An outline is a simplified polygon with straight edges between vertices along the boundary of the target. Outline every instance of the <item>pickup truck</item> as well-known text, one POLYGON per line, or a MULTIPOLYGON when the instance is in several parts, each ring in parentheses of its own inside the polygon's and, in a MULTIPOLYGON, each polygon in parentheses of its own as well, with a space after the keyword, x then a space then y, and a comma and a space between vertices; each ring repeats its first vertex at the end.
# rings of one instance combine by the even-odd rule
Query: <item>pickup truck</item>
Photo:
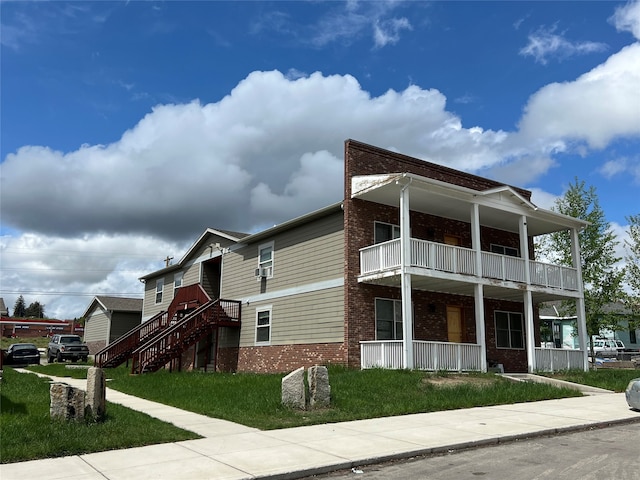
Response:
POLYGON ((55 361, 62 362, 67 359, 71 359, 73 361, 80 359, 85 362, 87 361, 89 350, 86 344, 84 344, 80 336, 76 335, 57 334, 52 337, 47 349, 47 359, 49 363, 53 363, 55 361))

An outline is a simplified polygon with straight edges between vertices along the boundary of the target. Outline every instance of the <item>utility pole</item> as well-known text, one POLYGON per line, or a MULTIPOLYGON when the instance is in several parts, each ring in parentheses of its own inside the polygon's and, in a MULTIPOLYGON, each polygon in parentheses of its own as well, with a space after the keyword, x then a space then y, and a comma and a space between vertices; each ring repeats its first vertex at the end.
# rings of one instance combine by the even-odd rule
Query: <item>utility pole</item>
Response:
POLYGON ((165 266, 168 267, 170 263, 170 261, 175 257, 171 257, 167 256, 164 260, 165 262, 165 266))

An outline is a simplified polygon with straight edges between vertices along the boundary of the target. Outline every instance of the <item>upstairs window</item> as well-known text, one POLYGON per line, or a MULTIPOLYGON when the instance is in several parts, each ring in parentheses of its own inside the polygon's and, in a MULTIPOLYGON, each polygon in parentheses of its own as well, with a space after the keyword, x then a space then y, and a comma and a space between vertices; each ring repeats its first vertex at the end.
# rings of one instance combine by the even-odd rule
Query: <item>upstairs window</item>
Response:
POLYGON ((157 304, 162 303, 163 293, 163 289, 164 283, 163 279, 160 279, 156 281, 156 288, 155 303, 157 304))
POLYGON ((400 236, 400 226, 391 224, 375 221, 374 224, 374 243, 376 244, 381 243, 401 237, 400 236))
POLYGON ((270 241, 270 243, 260 245, 258 251, 258 277, 271 278, 273 277, 274 243, 270 241))
POLYGON ((183 285, 183 278, 184 272, 179 272, 174 275, 174 298, 175 296, 175 291, 183 285))
POLYGON ((525 348, 524 347, 523 317, 521 313, 513 312, 496 311, 494 314, 495 318, 496 341, 496 345, 498 348, 521 349, 525 348))
POLYGON ((490 249, 492 253, 515 257, 519 257, 519 249, 511 247, 495 244, 491 244, 490 249))

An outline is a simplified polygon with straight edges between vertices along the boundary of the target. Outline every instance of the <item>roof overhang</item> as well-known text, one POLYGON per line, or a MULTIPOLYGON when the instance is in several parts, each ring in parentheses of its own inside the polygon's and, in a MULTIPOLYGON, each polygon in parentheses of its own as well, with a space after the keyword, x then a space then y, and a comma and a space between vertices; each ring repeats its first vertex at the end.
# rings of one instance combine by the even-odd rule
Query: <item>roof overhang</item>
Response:
POLYGON ((393 174, 357 176, 353 177, 351 187, 352 197, 391 206, 399 206, 401 189, 409 188, 409 206, 412 211, 419 211, 440 217, 469 222, 471 218, 471 206, 476 203, 480 208, 480 221, 481 225, 512 232, 518 232, 519 221, 522 216, 526 216, 528 234, 533 236, 561 231, 572 228, 581 229, 589 224, 585 221, 539 208, 511 187, 505 186, 480 191, 409 173, 391 173, 393 174))

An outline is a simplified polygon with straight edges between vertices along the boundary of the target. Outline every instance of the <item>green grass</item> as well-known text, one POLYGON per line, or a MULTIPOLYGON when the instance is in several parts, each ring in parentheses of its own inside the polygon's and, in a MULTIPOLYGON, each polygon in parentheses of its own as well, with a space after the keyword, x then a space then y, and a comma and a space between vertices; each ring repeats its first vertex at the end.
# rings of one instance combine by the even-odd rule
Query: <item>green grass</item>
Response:
POLYGON ((38 348, 47 348, 50 339, 47 337, 20 337, 12 338, 0 337, 0 348, 4 349, 6 350, 11 344, 20 343, 30 343, 34 344, 38 348))
POLYGON ((631 380, 640 377, 640 371, 636 369, 632 370, 626 369, 614 369, 604 369, 592 370, 588 372, 578 371, 566 371, 553 374, 543 374, 549 377, 567 381, 601 388, 618 392, 624 391, 631 380))
POLYGON ((105 421, 100 423, 68 422, 50 419, 50 413, 49 380, 33 375, 17 373, 12 368, 5 368, 0 386, 0 463, 7 463, 124 448, 199 438, 196 434, 182 430, 172 425, 116 404, 107 403, 105 421))
POLYGON ((76 362, 72 363, 55 363, 47 365, 31 365, 24 368, 36 372, 58 377, 68 377, 76 379, 87 379, 87 371, 89 366, 93 366, 93 362, 76 362), (67 364, 71 367, 76 366, 87 367, 87 368, 67 368, 67 364))
POLYGON ((198 413, 262 429, 272 429, 425 412, 550 399, 581 395, 576 390, 560 389, 549 385, 529 383, 514 383, 492 374, 469 375, 467 383, 451 386, 435 386, 428 380, 438 376, 416 371, 395 371, 376 369, 361 371, 331 366, 329 373, 331 388, 331 408, 299 411, 281 405, 281 374, 266 375, 256 374, 208 374, 197 372, 168 373, 165 369, 152 374, 132 376, 124 369, 107 370, 107 377, 114 379, 107 386, 120 391, 198 413))

